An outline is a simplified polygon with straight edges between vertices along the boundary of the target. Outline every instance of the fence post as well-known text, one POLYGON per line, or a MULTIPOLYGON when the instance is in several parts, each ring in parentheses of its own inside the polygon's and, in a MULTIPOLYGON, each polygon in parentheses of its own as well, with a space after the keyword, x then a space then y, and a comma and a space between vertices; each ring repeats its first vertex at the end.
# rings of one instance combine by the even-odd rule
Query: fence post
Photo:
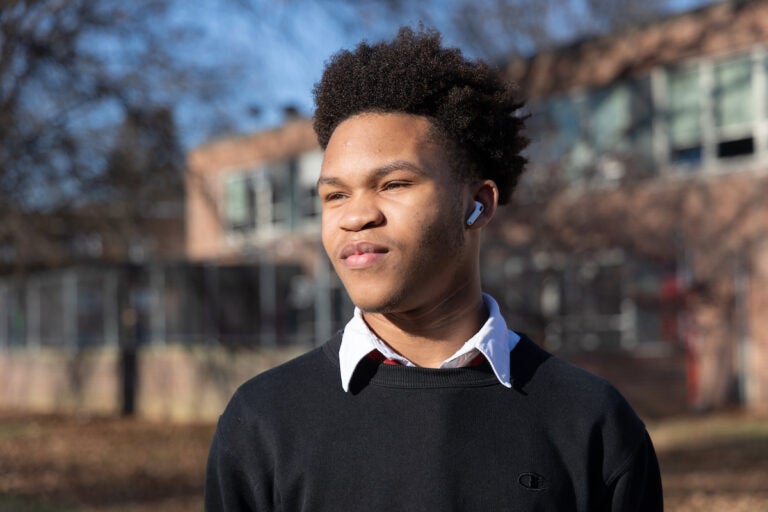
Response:
POLYGON ((329 265, 325 257, 324 251, 318 251, 316 258, 314 314, 315 312, 315 344, 319 345, 331 337, 332 331, 332 300, 330 282, 330 272, 329 265))
POLYGON ((74 349, 79 346, 77 321, 78 317, 77 313, 78 309, 78 277, 75 269, 68 269, 64 271, 61 280, 61 292, 62 306, 61 310, 62 318, 62 346, 69 349, 74 349))
POLYGON ((103 323, 103 329, 105 340, 105 345, 112 347, 118 347, 120 326, 119 323, 119 302, 118 273, 117 269, 113 267, 109 267, 106 272, 104 277, 103 288, 104 314, 103 323))
POLYGON ((40 337, 41 333, 40 328, 40 295, 39 278, 30 276, 25 286, 26 290, 25 299, 25 316, 28 320, 25 340, 27 348, 35 350, 39 350, 41 343, 40 337))
POLYGON ((165 277, 166 269, 161 263, 155 263, 150 268, 150 298, 151 303, 149 323, 150 331, 149 338, 149 342, 154 345, 166 345, 166 316, 165 303, 163 299, 165 288, 165 277))

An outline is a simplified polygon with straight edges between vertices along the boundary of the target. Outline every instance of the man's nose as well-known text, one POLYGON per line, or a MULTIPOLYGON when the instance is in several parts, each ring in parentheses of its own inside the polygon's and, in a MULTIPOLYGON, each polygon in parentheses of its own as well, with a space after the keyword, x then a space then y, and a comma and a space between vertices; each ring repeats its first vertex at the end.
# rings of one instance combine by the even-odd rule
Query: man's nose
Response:
POLYGON ((345 230, 350 231, 358 231, 382 225, 385 217, 374 201, 368 197, 362 196, 355 198, 350 198, 344 207, 344 211, 341 218, 340 227, 345 230))

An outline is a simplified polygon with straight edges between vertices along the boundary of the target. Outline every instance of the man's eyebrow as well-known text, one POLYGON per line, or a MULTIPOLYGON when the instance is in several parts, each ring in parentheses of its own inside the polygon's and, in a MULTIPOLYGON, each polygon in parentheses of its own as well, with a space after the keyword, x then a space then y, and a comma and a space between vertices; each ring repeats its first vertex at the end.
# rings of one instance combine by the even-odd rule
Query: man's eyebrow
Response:
MULTIPOLYGON (((430 174, 420 167, 408 161, 402 160, 397 160, 388 163, 369 172, 367 177, 369 181, 376 181, 395 171, 402 170, 406 170, 422 176, 427 176, 430 174)), ((334 176, 326 177, 321 176, 318 180, 317 186, 325 185, 334 186, 340 186, 344 184, 344 180, 334 176)))
POLYGON ((339 186, 343 184, 343 182, 341 179, 333 177, 325 177, 321 176, 317 182, 317 187, 324 185, 335 186, 339 186))
POLYGON ((408 161, 402 160, 396 160, 374 170, 371 174, 371 178, 380 178, 392 172, 400 170, 405 170, 413 172, 420 175, 427 176, 428 174, 424 169, 408 161))

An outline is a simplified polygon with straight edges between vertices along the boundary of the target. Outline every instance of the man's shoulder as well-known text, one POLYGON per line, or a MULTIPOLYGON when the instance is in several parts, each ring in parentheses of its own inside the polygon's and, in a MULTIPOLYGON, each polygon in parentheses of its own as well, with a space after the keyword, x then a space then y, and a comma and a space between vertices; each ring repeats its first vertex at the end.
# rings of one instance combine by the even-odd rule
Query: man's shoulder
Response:
POLYGON ((219 420, 220 435, 237 437, 239 432, 250 431, 254 428, 268 428, 291 421, 298 411, 306 408, 306 404, 319 403, 333 392, 334 388, 341 390, 338 366, 330 355, 335 337, 323 345, 251 378, 241 385, 233 394, 219 420))
POLYGON ((334 347, 338 345, 338 334, 322 345, 254 376, 241 385, 235 394, 257 394, 261 395, 271 392, 285 393, 288 388, 297 389, 316 381, 333 372, 338 376, 338 355, 334 356, 334 347))
POLYGON ((514 389, 539 401, 542 407, 564 414, 570 413, 583 419, 602 422, 609 418, 626 426, 633 426, 639 430, 645 427, 630 405, 618 390, 607 380, 548 352, 523 335, 520 341, 510 357, 514 389))

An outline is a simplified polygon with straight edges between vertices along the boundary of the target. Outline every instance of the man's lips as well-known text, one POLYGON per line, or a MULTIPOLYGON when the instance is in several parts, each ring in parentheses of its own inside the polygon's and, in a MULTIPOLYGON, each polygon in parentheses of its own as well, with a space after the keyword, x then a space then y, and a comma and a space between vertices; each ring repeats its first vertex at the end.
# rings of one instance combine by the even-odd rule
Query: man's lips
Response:
POLYGON ((359 269, 368 267, 372 265, 382 258, 388 251, 387 247, 368 242, 356 242, 345 245, 340 252, 339 257, 344 265, 349 268, 359 269))
POLYGON ((356 255, 377 253, 382 254, 388 252, 387 248, 383 246, 368 242, 361 241, 347 244, 342 249, 339 256, 341 259, 345 259, 351 256, 356 255))

